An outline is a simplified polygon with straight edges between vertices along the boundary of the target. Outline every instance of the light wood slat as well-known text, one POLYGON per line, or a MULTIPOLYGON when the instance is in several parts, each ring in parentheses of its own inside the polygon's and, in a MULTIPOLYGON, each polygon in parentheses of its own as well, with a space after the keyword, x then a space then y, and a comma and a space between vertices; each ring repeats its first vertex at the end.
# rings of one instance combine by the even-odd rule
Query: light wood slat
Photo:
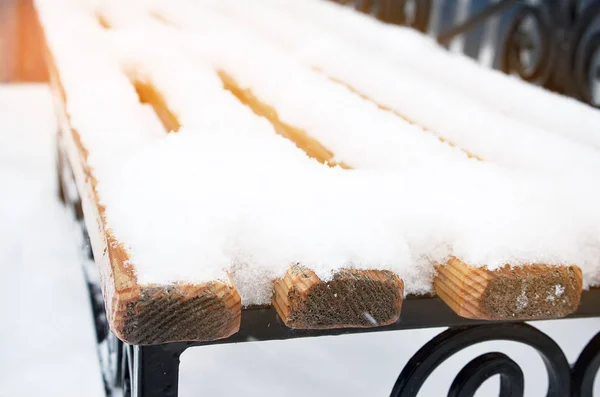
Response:
POLYGON ((306 329, 321 329, 347 327, 371 327, 391 324, 399 319, 403 298, 403 281, 392 272, 387 271, 346 269, 338 271, 329 282, 321 281, 313 271, 299 265, 294 265, 287 272, 284 278, 275 281, 273 304, 281 318, 288 327, 306 329))
POLYGON ((521 320, 553 318, 563 317, 575 311, 580 301, 582 289, 582 271, 576 266, 527 265, 520 267, 512 267, 508 266, 492 271, 484 267, 475 267, 464 263, 456 258, 451 258, 446 264, 437 267, 438 274, 434 279, 434 287, 437 294, 458 314, 463 317, 476 319, 497 320, 517 319, 521 320))
POLYGON ((166 131, 169 132, 178 132, 181 127, 181 125, 178 119, 172 111, 168 107, 165 99, 161 93, 157 91, 153 85, 144 81, 134 80, 133 83, 141 102, 142 103, 151 105, 166 131))
POLYGON ((292 141, 310 157, 314 158, 320 162, 327 165, 332 166, 338 165, 343 168, 350 168, 342 163, 336 163, 334 159, 334 154, 324 146, 317 140, 311 137, 305 132, 295 127, 282 122, 278 116, 276 109, 269 105, 262 102, 248 89, 242 89, 233 78, 224 71, 217 72, 223 82, 224 87, 238 98, 238 100, 252 109, 256 114, 269 120, 274 127, 276 132, 282 136, 292 141))
POLYGON ((96 180, 87 162, 88 150, 83 146, 78 131, 70 127, 66 110, 67 96, 61 84, 59 74, 48 47, 46 53, 55 105, 62 126, 59 139, 63 154, 72 168, 81 197, 85 218, 96 260, 100 269, 102 289, 110 328, 122 340, 131 344, 142 345, 181 341, 208 341, 227 337, 239 331, 241 316, 241 298, 231 281, 216 281, 196 284, 188 283, 177 283, 169 285, 139 284, 133 266, 129 264, 129 258, 121 243, 117 241, 106 226, 105 209, 100 203, 96 190, 96 180))

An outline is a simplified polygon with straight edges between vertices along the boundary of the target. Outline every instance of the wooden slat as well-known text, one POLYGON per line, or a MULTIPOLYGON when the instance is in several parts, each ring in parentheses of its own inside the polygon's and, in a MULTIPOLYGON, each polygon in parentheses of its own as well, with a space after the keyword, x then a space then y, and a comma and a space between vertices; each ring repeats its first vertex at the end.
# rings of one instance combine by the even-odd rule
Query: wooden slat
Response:
POLYGON ((132 82, 140 99, 141 103, 147 104, 151 105, 161 122, 166 132, 178 132, 181 127, 179 120, 167 105, 166 101, 161 93, 155 89, 155 87, 147 81, 133 80, 132 82))
POLYGON ((87 163, 88 151, 82 144, 79 133, 68 125, 69 119, 66 109, 67 98, 50 52, 46 50, 47 59, 56 109, 63 126, 59 139, 61 147, 64 151, 73 170, 83 206, 85 218, 96 260, 100 269, 103 294, 110 328, 121 340, 131 344, 142 345, 163 343, 177 341, 207 341, 228 337, 239 330, 241 315, 241 298, 231 281, 216 281, 198 284, 178 283, 169 285, 139 284, 127 252, 106 226, 105 209, 101 204, 96 191, 96 179, 87 163))
POLYGON ((269 120, 274 127, 277 133, 293 142, 309 156, 324 164, 331 166, 338 165, 343 168, 350 168, 342 163, 336 163, 334 159, 334 154, 324 146, 317 140, 311 137, 304 131, 281 121, 277 114, 277 111, 271 106, 262 102, 253 94, 251 90, 241 88, 233 78, 224 71, 217 72, 223 82, 224 88, 228 90, 233 94, 244 104, 251 108, 256 114, 269 120))
POLYGON ((438 274, 434 279, 434 287, 437 294, 458 314, 463 317, 476 319, 499 320, 516 319, 520 320, 554 318, 563 317, 575 311, 580 301, 582 289, 582 271, 576 266, 527 265, 518 267, 508 266, 492 271, 484 267, 475 267, 464 263, 456 258, 451 258, 446 264, 437 267, 438 274))
POLYGON ((348 269, 337 272, 330 281, 325 282, 318 278, 314 272, 300 265, 295 265, 288 270, 285 277, 274 282, 273 305, 286 325, 293 328, 310 329, 321 329, 347 327, 371 327, 391 324, 399 319, 403 299, 403 282, 393 272, 374 270, 358 270, 348 269))

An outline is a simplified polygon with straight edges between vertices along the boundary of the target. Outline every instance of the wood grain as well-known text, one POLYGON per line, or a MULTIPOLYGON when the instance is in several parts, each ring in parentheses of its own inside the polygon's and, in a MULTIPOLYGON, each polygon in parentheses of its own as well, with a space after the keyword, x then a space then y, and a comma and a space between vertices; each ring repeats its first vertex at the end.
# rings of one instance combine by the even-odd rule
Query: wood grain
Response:
POLYGON ((464 263, 456 258, 451 258, 446 264, 437 267, 438 274, 434 279, 434 287, 437 294, 446 303, 460 316, 473 319, 502 320, 512 319, 529 320, 564 317, 577 309, 582 294, 582 271, 576 266, 550 266, 539 264, 514 267, 508 266, 492 271, 484 267, 475 267, 464 263))
POLYGON ((337 272, 329 282, 321 281, 313 271, 299 265, 294 265, 289 269, 284 277, 274 282, 274 293, 272 302, 282 320, 288 327, 304 329, 320 329, 350 327, 371 327, 391 324, 399 319, 403 299, 403 281, 390 271, 345 269, 337 272))
POLYGON ((168 285, 139 284, 128 253, 106 225, 105 210, 98 197, 94 173, 87 163, 88 151, 84 146, 77 130, 71 128, 67 111, 68 99, 60 81, 60 76, 51 55, 47 49, 46 54, 57 113, 60 120, 59 148, 66 157, 73 171, 81 198, 85 219, 96 261, 99 267, 108 321, 111 329, 120 339, 130 344, 143 345, 180 341, 207 341, 228 337, 239 330, 241 315, 241 298, 230 280, 196 284, 186 283, 176 283, 168 285))

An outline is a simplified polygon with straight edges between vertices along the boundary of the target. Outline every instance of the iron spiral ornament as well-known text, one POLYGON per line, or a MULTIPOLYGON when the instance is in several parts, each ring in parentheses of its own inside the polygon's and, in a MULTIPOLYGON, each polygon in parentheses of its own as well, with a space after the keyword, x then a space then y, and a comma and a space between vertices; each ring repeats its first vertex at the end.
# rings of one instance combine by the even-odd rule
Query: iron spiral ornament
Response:
POLYGON ((502 70, 506 73, 515 73, 527 81, 537 83, 550 90, 575 97, 595 107, 600 107, 600 101, 594 98, 592 91, 594 80, 600 79, 600 65, 597 61, 600 57, 600 0, 589 2, 582 6, 575 1, 565 1, 549 0, 534 6, 526 5, 520 6, 505 37, 502 54, 502 70))
POLYGON ((600 98, 594 99, 591 89, 594 80, 600 80, 600 0, 596 0, 591 2, 579 13, 580 17, 575 21, 572 38, 573 44, 570 49, 569 59, 571 63, 572 77, 575 95, 584 101, 595 106, 600 108, 600 98))
POLYGON ((473 397, 478 389, 486 380, 495 375, 500 375, 500 397, 522 397, 524 394, 524 376, 522 371, 518 364, 505 354, 497 352, 491 352, 479 356, 467 364, 457 375, 452 384, 448 393, 448 397, 473 397))
MULTIPOLYGON (((439 334, 421 348, 408 362, 397 379, 391 394, 392 397, 415 397, 431 373, 450 357, 468 347, 483 342, 499 340, 519 342, 534 348, 541 356, 548 374, 549 381, 547 397, 562 397, 570 395, 571 381, 571 368, 561 348, 547 335, 530 325, 523 323, 501 323, 451 328, 439 334)), ((500 397, 523 397, 524 385, 523 373, 517 364, 507 356, 501 353, 493 352, 478 357, 465 366, 457 375, 447 396, 456 397, 473 396, 481 384, 494 375, 500 375, 500 397)))
POLYGON ((572 370, 572 397, 587 397, 593 395, 593 388, 596 375, 600 368, 600 332, 595 335, 582 351, 572 370))

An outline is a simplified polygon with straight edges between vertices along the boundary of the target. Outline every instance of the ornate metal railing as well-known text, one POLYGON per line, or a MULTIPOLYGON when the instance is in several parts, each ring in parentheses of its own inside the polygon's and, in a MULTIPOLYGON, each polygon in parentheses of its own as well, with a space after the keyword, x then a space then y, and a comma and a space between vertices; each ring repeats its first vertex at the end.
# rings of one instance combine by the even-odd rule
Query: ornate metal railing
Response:
MULTIPOLYGON (((587 345, 571 367, 560 347, 547 335, 532 326, 519 322, 487 322, 460 318, 436 297, 407 297, 400 320, 392 325, 370 329, 296 330, 287 328, 272 308, 250 308, 243 311, 240 331, 227 339, 204 343, 196 342, 178 343, 150 346, 130 346, 119 341, 108 329, 100 288, 95 277, 96 269, 86 267, 86 278, 94 315, 99 355, 107 396, 173 397, 178 395, 179 358, 186 349, 196 346, 366 332, 434 327, 450 327, 423 346, 408 362, 400 374, 390 394, 395 397, 415 396, 433 371, 449 357, 476 343, 495 340, 515 341, 533 347, 541 356, 549 376, 548 396, 591 396, 595 377, 600 367, 600 332, 587 345)), ((513 0, 436 1, 432 0, 358 0, 351 2, 358 10, 369 13, 387 22, 410 26, 435 36, 440 44, 450 47, 457 40, 463 40, 459 47, 467 54, 478 59, 484 47, 492 45, 496 52, 489 66, 517 74, 526 80, 597 106, 599 102, 598 85, 600 74, 600 1, 538 1, 536 5, 513 0), (474 12, 459 24, 451 24, 460 7, 465 7, 474 12), (487 35, 481 33, 485 30, 497 32, 487 35)), ((507 354, 491 352, 475 358, 459 371, 451 385, 448 396, 472 396, 484 381, 494 375, 500 375, 500 397, 523 396, 525 379, 521 368, 507 354)), ((81 203, 74 193, 64 191, 73 184, 70 169, 59 161, 61 199, 72 208, 81 225, 84 236, 85 263, 92 263, 93 258, 82 217, 81 203)), ((600 288, 583 292, 580 308, 570 318, 600 316, 600 288)))

